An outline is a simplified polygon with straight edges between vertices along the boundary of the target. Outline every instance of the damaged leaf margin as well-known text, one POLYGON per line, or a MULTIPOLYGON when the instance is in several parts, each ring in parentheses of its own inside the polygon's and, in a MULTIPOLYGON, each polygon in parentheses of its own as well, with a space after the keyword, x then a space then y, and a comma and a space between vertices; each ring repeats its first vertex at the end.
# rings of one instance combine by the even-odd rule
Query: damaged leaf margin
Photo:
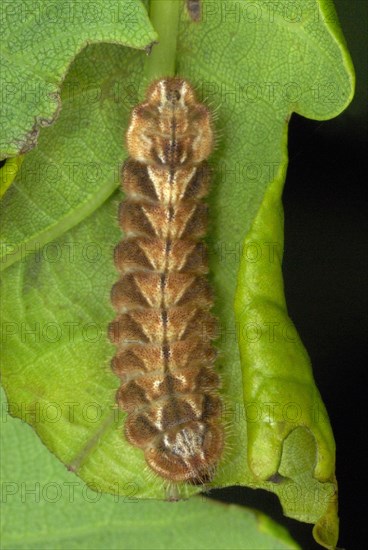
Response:
POLYGON ((33 1, 14 0, 2 3, 0 17, 2 24, 1 47, 2 100, 0 116, 3 124, 0 145, 0 160, 25 153, 37 145, 40 128, 53 124, 62 106, 60 99, 60 86, 74 57, 88 44, 101 41, 121 44, 132 48, 147 49, 157 38, 142 3, 137 0, 97 0, 92 3, 86 3, 70 0, 51 4, 33 1))

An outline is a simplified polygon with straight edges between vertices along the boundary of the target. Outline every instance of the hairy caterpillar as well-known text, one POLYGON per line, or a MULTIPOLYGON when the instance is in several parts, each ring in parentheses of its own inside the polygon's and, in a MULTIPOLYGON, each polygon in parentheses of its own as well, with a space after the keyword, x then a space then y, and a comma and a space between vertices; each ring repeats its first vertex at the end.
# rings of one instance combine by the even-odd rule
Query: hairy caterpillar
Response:
POLYGON ((213 301, 206 275, 208 271, 205 245, 202 241, 207 226, 207 207, 202 199, 208 194, 209 170, 206 161, 213 147, 213 135, 209 109, 197 101, 190 83, 182 78, 167 78, 154 81, 148 89, 145 101, 133 109, 126 139, 129 156, 124 166, 122 184, 126 197, 119 207, 119 223, 126 237, 116 246, 114 260, 121 277, 112 289, 111 301, 118 314, 109 327, 109 339, 117 345, 117 352, 112 361, 112 368, 122 381, 116 397, 119 406, 128 413, 125 425, 125 436, 130 443, 142 449, 147 463, 160 476, 173 482, 203 483, 211 480, 223 450, 224 434, 220 420, 221 402, 218 392, 220 381, 214 369, 216 351, 211 344, 217 333, 217 321, 210 312, 213 301))

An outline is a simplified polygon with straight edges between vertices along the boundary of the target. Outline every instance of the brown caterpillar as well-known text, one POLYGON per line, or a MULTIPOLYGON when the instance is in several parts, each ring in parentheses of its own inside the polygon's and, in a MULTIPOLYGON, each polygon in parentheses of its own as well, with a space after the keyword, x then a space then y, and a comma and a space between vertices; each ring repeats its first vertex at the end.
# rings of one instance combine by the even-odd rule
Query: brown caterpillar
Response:
POLYGON ((116 397, 119 406, 128 413, 125 425, 125 436, 130 443, 142 449, 148 464, 160 476, 173 482, 203 483, 211 480, 223 450, 224 434, 220 420, 221 402, 218 392, 220 381, 214 369, 216 351, 211 344, 217 333, 217 321, 209 311, 213 304, 212 293, 205 275, 208 271, 205 245, 202 239, 206 232, 207 208, 203 201, 209 186, 209 170, 206 160, 214 146, 210 111, 197 101, 191 85, 182 78, 165 78, 153 82, 147 91, 146 100, 133 109, 126 139, 129 156, 124 166, 122 184, 126 197, 119 207, 119 223, 126 236, 115 248, 114 260, 121 277, 112 289, 111 301, 119 316, 109 325, 109 339, 117 345, 117 352, 112 361, 112 369, 123 380, 116 397))

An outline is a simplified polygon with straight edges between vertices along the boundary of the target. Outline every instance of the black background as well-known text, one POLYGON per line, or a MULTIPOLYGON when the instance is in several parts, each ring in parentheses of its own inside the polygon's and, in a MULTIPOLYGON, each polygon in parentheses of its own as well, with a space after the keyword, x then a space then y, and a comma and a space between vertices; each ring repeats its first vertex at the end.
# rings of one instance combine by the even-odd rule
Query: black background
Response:
MULTIPOLYGON (((315 379, 329 414, 337 444, 337 477, 339 486, 340 548, 351 550, 363 548, 368 540, 364 510, 366 495, 366 403, 368 399, 366 341, 367 327, 367 226, 365 212, 367 177, 367 50, 368 2, 364 0, 335 0, 335 5, 355 68, 357 81, 355 98, 345 112, 335 119, 323 122, 308 120, 294 114, 289 125, 289 164, 283 199, 285 211, 285 253, 283 267, 286 296, 289 312, 311 357, 315 379)), ((322 548, 312 540, 312 526, 283 517, 277 497, 264 491, 234 487, 211 492, 211 497, 256 508, 268 514, 286 527, 304 550, 316 550, 322 548)))

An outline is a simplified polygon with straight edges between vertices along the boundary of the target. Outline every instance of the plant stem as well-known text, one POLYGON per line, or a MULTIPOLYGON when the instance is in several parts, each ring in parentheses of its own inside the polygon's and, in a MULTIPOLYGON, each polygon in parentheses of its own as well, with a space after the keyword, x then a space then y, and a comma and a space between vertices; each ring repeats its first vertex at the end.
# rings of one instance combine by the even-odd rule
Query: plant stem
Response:
POLYGON ((151 0, 149 13, 151 22, 159 37, 159 43, 153 46, 152 52, 147 60, 145 65, 142 86, 146 87, 148 83, 157 78, 168 76, 172 76, 175 74, 176 54, 177 36, 180 11, 182 0, 151 0))

